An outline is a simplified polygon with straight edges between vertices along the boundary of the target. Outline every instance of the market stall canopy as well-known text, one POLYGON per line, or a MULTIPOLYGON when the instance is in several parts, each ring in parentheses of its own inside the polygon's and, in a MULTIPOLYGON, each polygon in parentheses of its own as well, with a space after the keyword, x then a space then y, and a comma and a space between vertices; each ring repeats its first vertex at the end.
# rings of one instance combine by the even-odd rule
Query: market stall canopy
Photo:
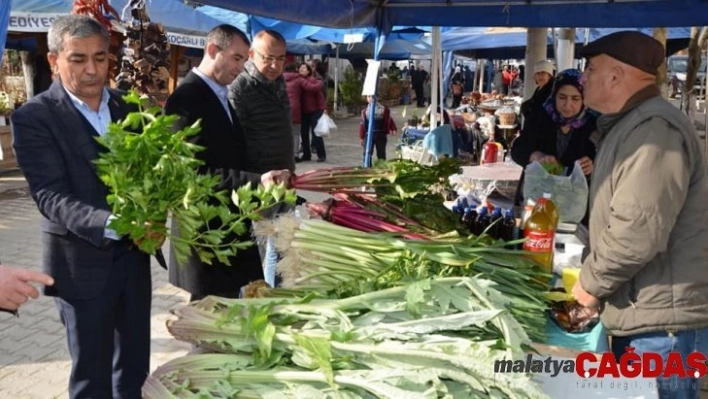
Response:
MULTIPOLYGON (((0 48, 5 48, 5 44, 8 30, 8 23, 10 15, 10 5, 8 1, 4 3, 0 4, 0 48)), ((4 53, 0 53, 0 63, 2 62, 3 54, 4 53)))
MULTIPOLYGON (((452 28, 442 33, 442 50, 449 51, 471 50, 478 58, 496 59, 511 58, 524 58, 527 41, 526 28, 489 28, 465 27, 463 28, 452 28)), ((671 54, 687 46, 690 35, 690 28, 684 27, 680 28, 667 28, 667 53, 671 54)), ((624 29, 616 28, 588 28, 587 33, 589 33, 588 41, 593 41, 599 38, 624 29)), ((576 45, 582 46, 586 39, 586 28, 576 28, 576 45)), ((549 28, 547 41, 550 56, 552 56, 552 46, 553 42, 552 31, 549 28)), ((651 28, 637 28, 637 30, 649 35, 653 34, 651 28)))
POLYGON ((698 26, 708 24, 708 2, 704 0, 478 0, 388 0, 384 1, 358 0, 296 1, 284 2, 279 0, 196 0, 197 3, 241 11, 250 14, 313 25, 343 28, 371 26, 389 27, 394 26, 471 26, 538 27, 561 26, 607 27, 669 27, 698 26))
MULTIPOLYGON (((264 17, 253 16, 244 13, 212 6, 196 7, 196 11, 237 27, 251 36, 262 30, 269 29, 277 31, 287 40, 295 40, 308 39, 314 41, 337 43, 345 43, 347 35, 361 35, 361 42, 374 41, 377 34, 373 27, 364 27, 348 29, 326 28, 321 26, 307 25, 264 17)), ((394 40, 417 40, 426 32, 430 32, 430 27, 407 26, 393 27, 389 39, 394 40)))
MULTIPOLYGON (((205 44, 205 34, 212 28, 222 22, 207 15, 194 12, 193 8, 178 0, 148 0, 146 7, 151 20, 161 24, 165 27, 170 44, 196 48, 203 48, 205 44)), ((56 17, 70 13, 73 7, 72 0, 12 0, 10 18, 8 26, 9 32, 46 32, 56 17)), ((109 0, 110 4, 121 14, 129 0, 109 0)), ((130 16, 127 11, 122 17, 129 20, 130 16)))

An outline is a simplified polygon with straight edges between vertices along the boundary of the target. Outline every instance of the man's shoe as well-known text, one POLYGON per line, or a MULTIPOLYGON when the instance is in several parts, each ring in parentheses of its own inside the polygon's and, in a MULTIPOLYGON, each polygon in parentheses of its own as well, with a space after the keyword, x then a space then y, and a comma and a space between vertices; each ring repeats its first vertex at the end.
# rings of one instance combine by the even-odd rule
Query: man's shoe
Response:
POLYGON ((316 162, 325 162, 326 160, 326 158, 318 158, 316 162))

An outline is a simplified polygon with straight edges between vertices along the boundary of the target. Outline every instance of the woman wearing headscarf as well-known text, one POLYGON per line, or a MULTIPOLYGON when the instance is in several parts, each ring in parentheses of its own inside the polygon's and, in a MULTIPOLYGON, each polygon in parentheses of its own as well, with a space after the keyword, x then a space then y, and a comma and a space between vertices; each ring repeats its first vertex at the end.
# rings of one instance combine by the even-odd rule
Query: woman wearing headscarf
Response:
POLYGON ((536 84, 536 88, 531 98, 530 98, 522 103, 520 111, 525 121, 529 118, 531 114, 538 113, 546 100, 551 94, 554 68, 552 62, 545 60, 537 62, 534 66, 534 79, 536 84))
POLYGON ((583 88, 580 83, 581 73, 574 69, 567 69, 558 74, 553 83, 551 95, 546 99, 543 106, 530 116, 528 123, 524 127, 520 135, 514 142, 511 151, 512 159, 518 164, 524 167, 528 164, 535 161, 541 163, 556 163, 564 167, 567 175, 571 173, 576 161, 581 165, 584 175, 589 176, 593 170, 593 161, 596 151, 595 144, 590 136, 596 131, 596 114, 584 106, 583 88))
POLYGON ((450 91, 451 91, 453 99, 452 104, 452 108, 459 108, 463 95, 464 87, 464 78, 462 74, 461 67, 457 66, 451 79, 450 91))

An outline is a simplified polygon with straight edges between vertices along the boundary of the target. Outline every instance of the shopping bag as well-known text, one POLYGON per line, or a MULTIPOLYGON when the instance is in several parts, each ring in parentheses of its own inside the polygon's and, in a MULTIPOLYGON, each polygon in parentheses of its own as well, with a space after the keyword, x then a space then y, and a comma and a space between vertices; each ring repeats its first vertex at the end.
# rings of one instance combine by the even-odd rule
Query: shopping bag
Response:
POLYGON ((551 198, 558 208, 559 220, 562 223, 570 223, 577 224, 582 220, 586 212, 589 192, 587 181, 578 162, 577 161, 570 176, 560 176, 549 174, 540 163, 534 162, 526 166, 523 188, 523 193, 526 200, 530 199, 535 200, 542 197, 545 192, 551 194, 551 198))
POLYGON ((326 138, 324 137, 329 137, 330 133, 330 130, 329 123, 327 120, 328 116, 324 113, 318 120, 318 121, 314 129, 314 132, 316 136, 326 138))
POLYGON ((546 339, 545 343, 549 345, 569 348, 581 351, 590 351, 596 353, 600 353, 609 352, 610 348, 609 346, 607 332, 602 323, 597 323, 591 331, 580 333, 574 333, 568 332, 559 326, 552 320, 548 320, 546 326, 546 339))
POLYGON ((334 121, 329 115, 325 113, 325 114, 322 115, 320 119, 325 119, 327 122, 329 129, 330 132, 336 131, 337 130, 337 126, 334 121))

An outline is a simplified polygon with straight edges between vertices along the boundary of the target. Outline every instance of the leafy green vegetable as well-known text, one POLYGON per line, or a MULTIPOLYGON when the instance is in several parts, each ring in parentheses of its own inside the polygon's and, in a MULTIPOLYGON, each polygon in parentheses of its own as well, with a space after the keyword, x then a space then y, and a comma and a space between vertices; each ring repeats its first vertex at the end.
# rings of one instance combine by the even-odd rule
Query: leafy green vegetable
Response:
POLYGON ((168 237, 171 241, 178 261, 182 264, 193 251, 207 264, 215 258, 226 264, 228 257, 251 245, 251 241, 240 242, 232 238, 247 232, 246 219, 258 220, 262 211, 281 201, 294 202, 295 194, 282 186, 258 187, 243 186, 234 192, 231 199, 226 191, 216 192, 220 177, 197 173, 202 162, 194 156, 204 149, 191 143, 186 139, 199 133, 199 122, 175 132, 172 125, 179 119, 176 115, 163 115, 160 107, 144 109, 147 99, 141 99, 134 90, 124 97, 125 101, 138 107, 138 111, 129 113, 124 121, 110 124, 105 135, 97 139, 106 148, 95 162, 100 178, 111 189, 107 199, 115 218, 108 224, 117 234, 134 240, 143 251, 154 254, 163 241, 157 237, 168 237), (169 233, 166 224, 169 215, 179 223, 180 233, 177 237, 169 233), (230 201, 239 209, 233 213, 230 201))
POLYGON ((180 397, 230 398, 352 398, 429 399, 506 398, 545 398, 539 387, 526 374, 494 373, 495 360, 525 358, 524 346, 528 339, 518 322, 505 310, 508 300, 497 289, 493 282, 477 277, 425 279, 344 299, 232 299, 209 297, 175 311, 178 319, 168 321, 168 330, 177 338, 221 353, 190 355, 175 359, 161 366, 149 377, 144 390, 146 399, 168 398, 171 394, 180 397), (275 332, 271 344, 253 338, 250 331, 264 326, 263 315, 275 332), (256 354, 264 350, 263 345, 280 354, 281 361, 264 366, 259 363, 256 354), (497 338, 483 340, 469 335, 471 327, 490 330, 497 338), (247 326, 243 319, 252 320, 255 324, 247 326), (258 313, 257 319, 249 313, 258 313))
POLYGON ((542 164, 543 167, 546 172, 552 175, 562 175, 564 170, 564 166, 560 164, 555 162, 547 162, 542 164))

